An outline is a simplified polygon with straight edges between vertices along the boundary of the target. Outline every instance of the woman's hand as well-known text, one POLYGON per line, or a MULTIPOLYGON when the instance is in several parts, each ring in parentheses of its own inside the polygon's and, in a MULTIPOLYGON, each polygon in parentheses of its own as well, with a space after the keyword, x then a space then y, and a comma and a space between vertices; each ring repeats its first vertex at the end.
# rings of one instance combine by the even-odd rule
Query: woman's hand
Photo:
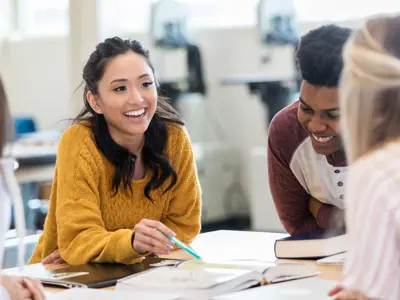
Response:
POLYGON ((9 295, 11 300, 26 300, 30 299, 37 300, 44 300, 45 296, 42 285, 39 280, 25 278, 21 277, 7 276, 2 276, 0 279, 1 284, 5 289, 9 295))
POLYGON ((45 265, 48 264, 65 264, 66 262, 62 259, 60 255, 60 251, 58 249, 56 250, 48 256, 44 258, 41 262, 41 263, 45 265))
POLYGON ((134 227, 135 233, 133 240, 133 247, 136 252, 140 254, 144 254, 146 252, 151 252, 157 254, 169 254, 171 250, 173 250, 174 243, 161 233, 158 230, 169 236, 175 236, 176 234, 171 230, 163 224, 161 222, 147 219, 143 219, 134 227))
POLYGON ((43 287, 40 281, 36 279, 26 278, 24 278, 24 284, 29 291, 33 300, 43 300, 46 298, 45 296, 43 287))
POLYGON ((361 292, 347 289, 340 285, 338 285, 332 289, 327 296, 334 297, 333 299, 338 300, 369 300, 369 298, 363 294, 361 292))

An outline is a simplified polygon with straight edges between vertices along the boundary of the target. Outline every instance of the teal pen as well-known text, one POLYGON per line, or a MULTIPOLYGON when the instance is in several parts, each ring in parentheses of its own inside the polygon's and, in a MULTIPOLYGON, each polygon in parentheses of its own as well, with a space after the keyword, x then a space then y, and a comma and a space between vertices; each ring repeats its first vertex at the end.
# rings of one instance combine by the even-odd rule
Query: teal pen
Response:
POLYGON ((171 236, 169 236, 163 232, 161 230, 157 229, 159 232, 165 236, 179 247, 181 248, 190 254, 194 257, 199 260, 201 260, 201 257, 196 253, 188 246, 186 245, 182 242, 176 238, 171 236))

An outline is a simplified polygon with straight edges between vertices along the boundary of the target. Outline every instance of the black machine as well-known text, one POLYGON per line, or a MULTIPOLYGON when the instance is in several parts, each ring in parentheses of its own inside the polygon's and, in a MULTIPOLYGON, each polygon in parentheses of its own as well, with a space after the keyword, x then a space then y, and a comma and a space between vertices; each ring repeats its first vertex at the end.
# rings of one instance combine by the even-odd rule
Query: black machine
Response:
POLYGON ((165 97, 166 95, 171 101, 173 106, 177 108, 176 103, 182 93, 198 93, 206 96, 206 86, 204 80, 201 51, 198 46, 189 39, 186 30, 186 21, 189 14, 185 5, 173 0, 161 0, 152 5, 151 31, 154 45, 159 49, 169 50, 178 49, 183 49, 186 53, 187 74, 183 78, 169 79, 159 79, 160 89, 165 97))
MULTIPOLYGON (((292 0, 260 0, 258 8, 258 26, 260 42, 267 47, 293 46, 293 53, 294 65, 297 66, 295 56, 298 45, 300 41, 300 37, 297 31, 295 9, 292 0)), ((268 114, 267 118, 269 123, 277 112, 290 103, 290 98, 293 93, 299 92, 301 83, 300 75, 296 67, 295 77, 290 80, 295 82, 294 88, 287 86, 287 82, 279 80, 273 80, 262 82, 256 82, 249 85, 251 92, 259 91, 261 97, 261 101, 268 106, 268 114)), ((267 56, 263 58, 262 63, 268 63, 271 57, 267 56)))
POLYGON ((289 104, 294 99, 293 95, 299 92, 301 83, 301 79, 296 62, 295 55, 300 39, 296 29, 295 18, 295 11, 292 0, 260 0, 257 11, 259 43, 267 54, 261 56, 261 64, 266 66, 265 70, 258 74, 251 74, 230 76, 223 79, 221 84, 230 85, 246 84, 252 94, 258 94, 262 103, 266 109, 266 124, 268 129, 269 124, 277 112, 289 104), (293 55, 289 55, 287 59, 293 59, 294 65, 294 69, 275 72, 268 71, 268 65, 277 59, 274 55, 279 54, 281 60, 287 58, 282 58, 281 53, 291 53, 285 50, 293 48, 293 55))

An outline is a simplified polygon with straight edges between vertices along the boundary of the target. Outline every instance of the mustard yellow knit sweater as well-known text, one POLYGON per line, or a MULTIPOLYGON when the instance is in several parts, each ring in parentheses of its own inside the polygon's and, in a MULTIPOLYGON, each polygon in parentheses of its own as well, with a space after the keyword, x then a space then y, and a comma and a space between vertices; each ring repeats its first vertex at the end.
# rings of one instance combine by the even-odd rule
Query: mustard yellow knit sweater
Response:
POLYGON ((189 244, 200 231, 201 193, 195 162, 189 138, 184 127, 172 124, 168 124, 168 140, 165 153, 178 176, 176 185, 166 193, 162 193, 168 184, 168 180, 159 190, 153 190, 151 194, 153 202, 144 196, 144 188, 151 176, 151 171, 146 172, 145 179, 133 181, 132 192, 121 187, 115 197, 112 187, 112 180, 115 168, 103 155, 96 146, 91 130, 87 127, 79 124, 71 127, 64 132, 59 145, 54 179, 51 193, 50 206, 43 233, 29 263, 37 263, 58 248, 63 259, 70 265, 77 265, 92 262, 114 262, 128 264, 137 262, 140 256, 132 247, 133 226, 144 218, 160 221, 176 233, 178 238, 189 244))

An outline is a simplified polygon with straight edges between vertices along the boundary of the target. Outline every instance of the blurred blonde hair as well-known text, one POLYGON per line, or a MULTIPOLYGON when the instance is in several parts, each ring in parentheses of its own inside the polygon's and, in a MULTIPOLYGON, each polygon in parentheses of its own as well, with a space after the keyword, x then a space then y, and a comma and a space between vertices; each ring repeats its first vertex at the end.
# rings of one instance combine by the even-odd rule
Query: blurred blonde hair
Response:
POLYGON ((356 31, 346 44, 343 51, 344 66, 340 82, 340 105, 342 112, 341 121, 342 133, 349 163, 353 162, 370 151, 379 147, 387 142, 400 137, 400 37, 396 36, 400 29, 400 16, 391 16, 387 15, 374 17, 366 22, 362 28, 356 31))

